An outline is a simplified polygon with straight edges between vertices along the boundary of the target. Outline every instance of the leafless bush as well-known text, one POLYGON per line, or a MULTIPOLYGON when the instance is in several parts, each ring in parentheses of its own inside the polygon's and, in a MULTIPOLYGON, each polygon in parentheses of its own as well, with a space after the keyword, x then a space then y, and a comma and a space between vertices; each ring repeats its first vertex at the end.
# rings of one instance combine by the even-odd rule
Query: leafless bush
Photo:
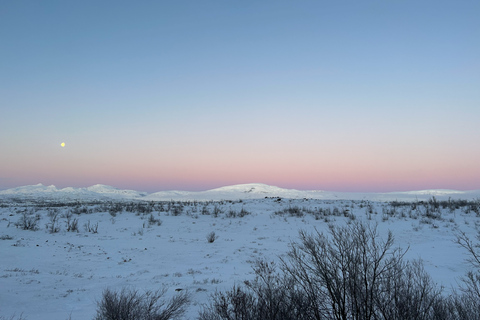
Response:
POLYGON ((282 216, 285 214, 287 214, 293 217, 302 217, 305 215, 304 211, 306 210, 296 206, 289 206, 288 208, 284 208, 283 210, 276 211, 275 214, 278 215, 282 216))
POLYGON ((76 218, 71 219, 71 217, 68 217, 66 223, 66 228, 68 232, 78 232, 78 224, 79 220, 76 218))
POLYGON ((213 243, 217 238, 217 237, 214 231, 210 232, 209 234, 207 234, 206 238, 209 243, 213 243))
POLYGON ((37 212, 34 216, 32 212, 28 212, 24 211, 21 215, 20 219, 15 223, 15 226, 22 228, 24 230, 30 230, 34 231, 38 230, 38 222, 39 222, 41 218, 39 214, 37 212))
POLYGON ((56 233, 60 231, 60 227, 58 225, 58 221, 60 217, 58 210, 54 209, 53 211, 49 211, 48 213, 49 221, 46 225, 46 229, 51 233, 56 233))
POLYGON ((440 292, 424 270, 421 261, 403 262, 404 251, 393 247, 394 238, 390 231, 385 241, 381 240, 375 227, 359 222, 355 222, 345 227, 331 226, 328 237, 320 232, 312 235, 300 231, 300 242, 292 245, 288 261, 284 261, 284 269, 306 293, 311 300, 315 313, 315 319, 433 319, 434 306, 441 297, 440 292))
POLYGON ((223 319, 319 319, 338 320, 342 319, 357 320, 409 320, 452 319, 452 300, 442 298, 441 293, 424 269, 421 261, 403 262, 405 251, 393 247, 393 236, 390 232, 385 240, 380 239, 376 227, 355 221, 344 227, 331 226, 328 235, 317 232, 313 235, 300 231, 300 241, 292 245, 287 259, 282 259, 281 273, 277 273, 266 263, 257 264, 256 279, 252 282, 245 282, 245 287, 235 287, 230 291, 215 294, 212 298, 212 303, 201 312, 200 320, 223 319))
POLYGON ((382 319, 423 320, 436 319, 440 319, 443 317, 438 317, 439 313, 438 306, 443 299, 441 295, 441 290, 436 287, 429 275, 425 272, 421 260, 415 260, 411 262, 402 262, 396 263, 379 285, 379 290, 377 295, 377 314, 380 314, 382 319))
POLYGON ((219 206, 217 205, 215 205, 213 209, 212 215, 216 218, 223 212, 219 206))
POLYGON ((226 212, 225 216, 228 218, 235 218, 237 217, 242 218, 247 215, 249 215, 252 213, 242 208, 239 212, 235 211, 236 210, 231 209, 227 212, 226 212))
POLYGON ((160 320, 177 319, 183 315, 186 307, 190 300, 188 292, 180 293, 166 303, 162 298, 167 289, 163 289, 156 291, 147 291, 142 295, 136 290, 131 290, 123 288, 120 292, 118 292, 107 289, 103 292, 102 300, 97 303, 97 312, 95 320, 160 320))
MULTIPOLYGON (((463 284, 455 295, 454 298, 454 304, 458 319, 480 319, 480 251, 478 243, 474 243, 464 232, 458 232, 456 242, 469 253, 469 257, 467 260, 474 269, 468 272, 463 279, 463 284)), ((480 232, 477 236, 477 240, 480 240, 480 232)))
POLYGON ((211 297, 212 301, 211 304, 200 311, 198 319, 201 320, 213 320, 248 319, 255 320, 253 313, 254 298, 252 294, 239 287, 234 286, 232 290, 225 292, 217 292, 211 297))
POLYGON ((295 288, 295 284, 287 279, 284 274, 277 273, 274 265, 263 262, 258 262, 254 270, 256 275, 255 279, 251 282, 245 281, 243 286, 234 286, 231 290, 224 292, 216 292, 211 298, 211 303, 203 308, 198 316, 200 320, 246 319, 253 320, 294 320, 310 319, 308 299, 303 293, 295 288))
POLYGON ((152 215, 154 214, 150 214, 148 221, 148 225, 151 226, 156 224, 156 225, 160 226, 162 224, 162 220, 161 219, 157 219, 152 215))
POLYGON ((182 214, 184 209, 182 204, 180 202, 180 204, 173 206, 173 208, 171 210, 172 215, 174 216, 178 216, 182 214))
POLYGON ((84 228, 86 232, 97 233, 98 233, 98 222, 94 224, 92 224, 91 225, 90 220, 88 220, 87 223, 84 224, 84 228))

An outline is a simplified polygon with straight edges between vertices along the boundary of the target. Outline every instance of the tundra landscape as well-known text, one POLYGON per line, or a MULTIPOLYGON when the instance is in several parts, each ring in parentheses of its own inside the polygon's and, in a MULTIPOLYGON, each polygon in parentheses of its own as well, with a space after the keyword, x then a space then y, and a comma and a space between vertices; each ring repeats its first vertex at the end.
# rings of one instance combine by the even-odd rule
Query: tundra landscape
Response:
POLYGON ((458 237, 463 234, 475 242, 480 226, 480 192, 461 192, 449 190, 431 190, 402 193, 376 194, 352 194, 290 190, 259 184, 248 184, 221 188, 204 192, 165 192, 149 194, 103 186, 77 189, 71 188, 60 189, 38 185, 0 191, 0 247, 2 254, 0 265, 0 285, 1 316, 7 319, 13 316, 28 319, 94 319, 104 291, 136 290, 140 293, 164 290, 164 301, 183 294, 190 298, 180 319, 196 319, 211 303, 216 293, 225 292, 254 280, 259 262, 266 262, 278 266, 287 259, 293 243, 300 243, 300 232, 329 234, 329 226, 347 227, 363 223, 376 228, 380 240, 387 240, 390 230, 394 238, 394 247, 404 251, 404 259, 411 261, 421 259, 424 268, 444 297, 449 295, 463 285, 467 272, 473 269, 468 251, 458 243, 458 237))
POLYGON ((0 0, 0 308, 1 320, 480 320, 480 18, 480 0, 447 1, 429 0, 378 1, 276 0, 74 1, 0 0))

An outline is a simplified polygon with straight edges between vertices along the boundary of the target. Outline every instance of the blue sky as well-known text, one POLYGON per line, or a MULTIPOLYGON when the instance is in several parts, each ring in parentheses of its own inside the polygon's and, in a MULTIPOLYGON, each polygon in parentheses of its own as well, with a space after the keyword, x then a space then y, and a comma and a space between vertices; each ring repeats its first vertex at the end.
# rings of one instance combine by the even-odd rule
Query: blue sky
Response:
POLYGON ((149 191, 171 189, 200 190, 236 183, 261 182, 290 188, 353 191, 395 191, 432 188, 480 189, 480 152, 478 147, 480 110, 480 3, 475 1, 83 1, 13 1, 0 3, 0 109, 0 189, 35 183, 54 184, 58 186, 87 186, 98 183, 149 191))

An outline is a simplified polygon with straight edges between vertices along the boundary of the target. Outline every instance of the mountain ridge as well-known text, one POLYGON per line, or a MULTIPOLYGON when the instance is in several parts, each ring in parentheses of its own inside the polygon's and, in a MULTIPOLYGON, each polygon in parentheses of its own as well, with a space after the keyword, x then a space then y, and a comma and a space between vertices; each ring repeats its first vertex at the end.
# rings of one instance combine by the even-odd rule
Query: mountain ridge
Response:
POLYGON ((0 198, 24 198, 33 199, 37 198, 46 199, 66 199, 75 200, 114 199, 160 201, 179 200, 187 201, 198 200, 202 201, 217 200, 260 199, 267 197, 276 197, 297 199, 304 198, 331 200, 360 200, 383 201, 415 201, 426 200, 432 197, 440 199, 480 199, 480 190, 463 191, 444 189, 432 189, 412 191, 377 193, 334 192, 321 190, 306 190, 288 189, 261 183, 253 183, 232 185, 201 191, 192 191, 170 190, 150 193, 118 188, 108 185, 98 184, 87 187, 67 187, 59 189, 53 185, 46 186, 40 183, 35 185, 29 185, 12 188, 0 191, 0 198))

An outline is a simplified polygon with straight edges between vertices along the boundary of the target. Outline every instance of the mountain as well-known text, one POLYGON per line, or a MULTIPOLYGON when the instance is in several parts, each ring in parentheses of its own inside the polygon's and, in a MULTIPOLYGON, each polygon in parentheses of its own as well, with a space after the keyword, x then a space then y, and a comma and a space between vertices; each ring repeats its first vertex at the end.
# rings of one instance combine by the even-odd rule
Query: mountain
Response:
POLYGON ((19 187, 0 191, 0 197, 5 198, 37 199, 66 200, 88 200, 121 199, 134 199, 141 198, 147 195, 147 193, 130 190, 121 190, 114 187, 99 184, 86 188, 78 188, 68 187, 61 189, 56 188, 54 185, 46 186, 40 183, 38 184, 19 187))
POLYGON ((376 193, 359 193, 337 192, 314 190, 307 190, 286 189, 259 183, 249 183, 222 187, 209 190, 192 192, 175 190, 155 192, 150 194, 133 190, 123 190, 111 186, 98 184, 85 188, 78 188, 68 187, 59 189, 52 185, 46 186, 41 184, 18 187, 0 191, 0 198, 9 199, 40 199, 63 200, 105 200, 112 199, 160 201, 178 200, 189 201, 256 199, 268 197, 277 197, 295 199, 309 198, 313 199, 336 200, 404 201, 418 201, 427 200, 435 196, 438 200, 459 199, 480 199, 480 190, 464 191, 437 189, 402 192, 376 193))
POLYGON ((359 200, 382 201, 416 201, 427 200, 435 196, 438 200, 459 199, 480 199, 480 190, 472 191, 442 190, 427 190, 404 192, 370 193, 335 192, 316 190, 306 190, 286 189, 259 183, 252 183, 250 184, 242 184, 222 187, 205 191, 194 192, 176 191, 163 191, 150 194, 144 199, 153 200, 227 200, 250 199, 259 199, 267 197, 277 197, 293 199, 300 199, 304 198, 309 199, 340 200, 359 200))
POLYGON ((293 189, 286 189, 259 183, 253 183, 249 184, 242 184, 222 187, 209 190, 196 192, 174 191, 163 191, 150 194, 146 198, 150 200, 227 200, 250 199, 256 199, 268 197, 300 198, 304 198, 307 194, 306 191, 301 191, 293 189))
POLYGON ((100 184, 99 184, 86 188, 86 190, 99 194, 108 195, 120 195, 125 197, 138 198, 146 196, 148 193, 144 192, 140 192, 133 190, 121 190, 114 187, 100 184))

